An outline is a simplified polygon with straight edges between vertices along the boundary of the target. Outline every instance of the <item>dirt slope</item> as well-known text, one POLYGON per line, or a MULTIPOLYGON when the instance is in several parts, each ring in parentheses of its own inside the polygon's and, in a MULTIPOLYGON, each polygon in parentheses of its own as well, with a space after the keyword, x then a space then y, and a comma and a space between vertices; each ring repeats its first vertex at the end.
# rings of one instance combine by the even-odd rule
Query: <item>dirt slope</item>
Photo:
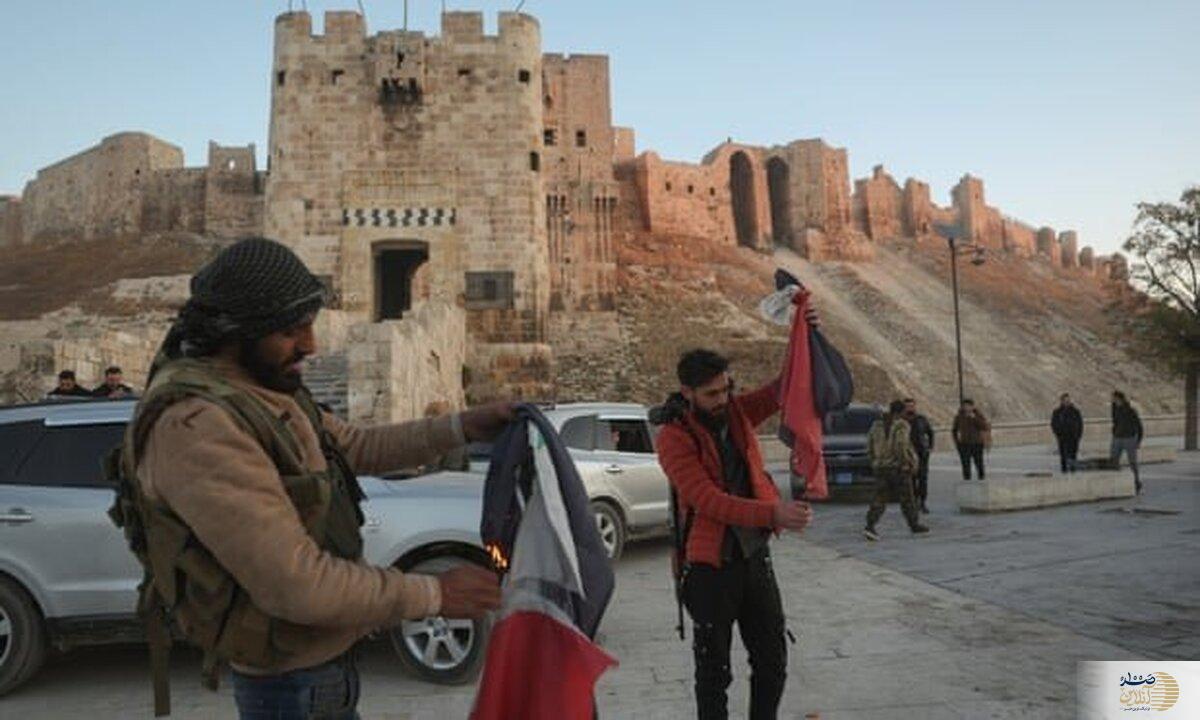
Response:
MULTIPOLYGON (((946 251, 940 247, 919 247, 910 242, 879 248, 874 263, 812 263, 783 248, 768 257, 741 248, 715 248, 697 239, 640 237, 627 244, 620 256, 622 324, 637 370, 630 394, 637 401, 654 402, 674 385, 673 364, 681 350, 703 344, 730 354, 743 386, 764 380, 775 374, 786 342, 785 333, 757 318, 756 301, 771 288, 771 276, 776 265, 790 270, 815 292, 827 332, 850 360, 861 400, 880 402, 899 395, 915 396, 939 422, 948 419, 957 400, 953 313, 946 251)), ((1126 389, 1147 413, 1179 412, 1176 381, 1130 356, 1111 327, 1104 285, 1075 271, 1057 269, 996 255, 980 267, 960 265, 965 388, 995 420, 1045 419, 1062 391, 1072 392, 1090 417, 1106 414, 1108 393, 1114 388, 1126 389)))

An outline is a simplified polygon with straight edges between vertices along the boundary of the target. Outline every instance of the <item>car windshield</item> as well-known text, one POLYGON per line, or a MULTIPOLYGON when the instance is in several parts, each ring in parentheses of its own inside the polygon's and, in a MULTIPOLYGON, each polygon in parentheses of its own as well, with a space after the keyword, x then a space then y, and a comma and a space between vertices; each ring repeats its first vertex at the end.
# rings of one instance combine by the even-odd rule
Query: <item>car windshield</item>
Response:
POLYGON ((825 433, 832 435, 844 435, 867 434, 877 415, 869 410, 850 410, 831 413, 825 417, 825 433))

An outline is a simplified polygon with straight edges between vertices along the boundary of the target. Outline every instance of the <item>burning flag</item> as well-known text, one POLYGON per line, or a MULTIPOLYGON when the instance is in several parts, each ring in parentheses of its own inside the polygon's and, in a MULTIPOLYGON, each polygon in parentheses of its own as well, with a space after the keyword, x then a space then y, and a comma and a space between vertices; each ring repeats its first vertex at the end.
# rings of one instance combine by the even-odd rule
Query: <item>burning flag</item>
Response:
POLYGON ((520 405, 516 420, 495 442, 485 487, 481 534, 498 570, 507 569, 503 585, 503 604, 489 644, 485 667, 471 716, 472 720, 590 720, 594 714, 593 686, 602 673, 617 662, 592 641, 614 587, 614 576, 588 507, 587 495, 570 456, 547 419, 533 405, 520 405))

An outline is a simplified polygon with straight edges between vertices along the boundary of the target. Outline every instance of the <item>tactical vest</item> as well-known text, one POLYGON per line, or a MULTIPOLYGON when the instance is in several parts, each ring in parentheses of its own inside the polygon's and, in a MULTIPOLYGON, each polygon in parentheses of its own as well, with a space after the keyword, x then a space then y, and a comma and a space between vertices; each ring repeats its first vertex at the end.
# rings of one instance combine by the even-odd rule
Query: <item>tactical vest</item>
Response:
POLYGON ((907 431, 902 428, 892 416, 885 415, 871 427, 868 435, 869 455, 873 470, 877 472, 904 470, 906 465, 906 460, 901 451, 906 448, 909 441, 907 431), (901 438, 892 437, 898 432, 905 432, 905 436, 901 438))
POLYGON ((257 398, 229 382, 202 360, 183 359, 169 362, 156 373, 127 429, 123 445, 106 457, 106 474, 116 482, 117 498, 109 513, 145 570, 139 590, 138 614, 144 619, 151 653, 156 717, 170 713, 167 671, 171 626, 204 651, 203 684, 216 690, 219 664, 230 662, 252 667, 271 667, 307 645, 316 630, 264 614, 178 516, 161 501, 152 501, 143 493, 135 472, 153 425, 170 405, 193 396, 211 402, 226 411, 245 432, 255 437, 274 462, 286 492, 307 530, 321 548, 338 557, 354 560, 362 557, 362 492, 351 469, 322 423, 320 411, 304 387, 293 395, 318 434, 328 469, 314 473, 305 469, 301 445, 296 435, 257 398))

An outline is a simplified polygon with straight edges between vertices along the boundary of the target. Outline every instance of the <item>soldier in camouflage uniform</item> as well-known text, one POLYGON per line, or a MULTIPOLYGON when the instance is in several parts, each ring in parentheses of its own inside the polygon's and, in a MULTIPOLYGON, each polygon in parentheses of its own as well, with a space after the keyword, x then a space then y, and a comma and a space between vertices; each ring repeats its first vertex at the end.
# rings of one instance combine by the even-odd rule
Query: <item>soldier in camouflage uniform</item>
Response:
POLYGON ((890 499, 898 499, 911 531, 915 534, 927 533, 929 529, 920 523, 913 495, 912 480, 918 468, 919 461, 911 441, 909 423, 902 418, 905 408, 903 401, 897 400, 891 403, 889 411, 871 426, 868 437, 868 450, 873 472, 876 478, 876 491, 866 517, 866 526, 863 533, 868 540, 875 541, 880 538, 875 528, 876 523, 883 514, 890 499))

